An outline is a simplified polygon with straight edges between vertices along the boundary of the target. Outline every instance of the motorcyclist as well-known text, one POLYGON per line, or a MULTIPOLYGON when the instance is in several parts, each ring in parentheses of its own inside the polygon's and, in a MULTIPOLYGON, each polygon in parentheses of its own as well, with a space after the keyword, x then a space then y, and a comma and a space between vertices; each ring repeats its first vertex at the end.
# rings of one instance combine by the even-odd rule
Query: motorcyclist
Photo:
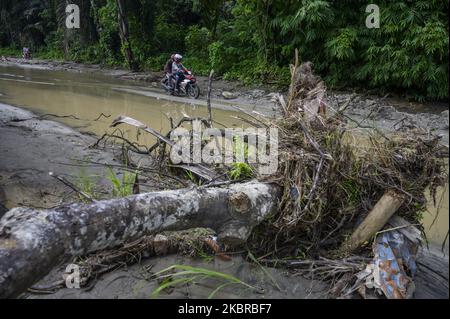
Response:
POLYGON ((23 59, 26 59, 27 60, 31 58, 30 49, 27 47, 23 47, 22 54, 23 59))
POLYGON ((183 58, 180 54, 175 54, 174 59, 174 61, 172 65, 172 75, 175 76, 176 82, 175 89, 176 93, 179 93, 180 83, 184 80, 185 76, 184 75, 187 71, 187 69, 183 66, 181 62, 183 58))

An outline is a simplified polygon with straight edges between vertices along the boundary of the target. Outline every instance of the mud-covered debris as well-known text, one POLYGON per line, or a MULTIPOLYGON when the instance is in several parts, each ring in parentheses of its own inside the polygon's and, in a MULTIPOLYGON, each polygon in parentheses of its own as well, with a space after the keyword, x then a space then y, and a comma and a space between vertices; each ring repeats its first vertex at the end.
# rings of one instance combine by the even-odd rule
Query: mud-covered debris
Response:
POLYGON ((223 90, 222 95, 225 99, 233 99, 237 98, 237 95, 235 93, 226 91, 224 91, 223 90))
POLYGON ((413 279, 417 270, 416 260, 416 256, 418 249, 417 242, 412 242, 398 230, 393 230, 380 234, 376 239, 373 246, 374 258, 372 262, 367 265, 366 269, 356 275, 361 284, 359 291, 362 296, 366 298, 366 289, 373 289, 377 290, 379 295, 382 293, 387 299, 407 299, 412 298, 415 288, 413 279))

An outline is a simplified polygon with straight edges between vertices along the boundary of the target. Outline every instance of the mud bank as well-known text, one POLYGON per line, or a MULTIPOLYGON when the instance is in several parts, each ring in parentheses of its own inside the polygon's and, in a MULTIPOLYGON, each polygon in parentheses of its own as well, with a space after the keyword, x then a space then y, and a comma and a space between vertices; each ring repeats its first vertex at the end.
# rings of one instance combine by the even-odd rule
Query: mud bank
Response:
MULTIPOLYGON (((27 206, 39 208, 48 208, 71 202, 80 200, 79 195, 54 177, 59 176, 73 182, 80 174, 82 162, 87 161, 99 162, 112 164, 117 163, 114 154, 88 147, 95 142, 96 138, 76 131, 58 122, 42 119, 30 112, 10 105, 0 104, 0 165, 0 202, 4 207, 9 208, 20 206, 27 206), (52 172, 53 176, 48 173, 52 172)), ((94 175, 106 176, 106 168, 85 166, 85 173, 94 175)), ((99 179, 105 193, 109 193, 109 187, 105 179, 99 179)), ((5 212, 0 209, 0 216, 5 212)))
MULTIPOLYGON (((88 147, 97 140, 93 137, 76 131, 58 122, 42 119, 33 113, 10 105, 0 104, 0 162, 0 201, 1 205, 0 218, 6 209, 19 206, 28 206, 42 208, 47 208, 80 200, 77 194, 56 179, 50 176, 49 172, 71 180, 79 174, 79 167, 71 164, 86 160, 112 164, 117 163, 114 154, 88 147)), ((269 269, 270 276, 259 266, 245 261, 239 257, 234 258, 232 262, 223 262, 218 259, 213 262, 181 256, 172 255, 145 260, 138 264, 106 274, 97 280, 90 289, 62 289, 53 294, 23 294, 23 298, 149 298, 159 284, 156 280, 149 280, 151 270, 160 270, 174 264, 181 264, 208 268, 227 273, 237 277, 245 282, 262 288, 257 292, 243 289, 237 290, 232 288, 223 290, 216 296, 223 298, 316 298, 323 297, 327 286, 323 283, 295 277, 295 281, 287 271, 276 269, 269 269)), ((214 282, 207 281, 199 285, 193 285, 186 289, 162 293, 161 298, 206 298, 215 289, 214 282)), ((48 286, 60 279, 66 264, 62 266, 54 269, 44 278, 35 285, 39 286, 48 286)), ((105 169, 100 167, 87 167, 87 174, 106 175, 105 169)), ((107 182, 104 181, 105 192, 109 192, 107 182)))
MULTIPOLYGON (((258 292, 236 286, 227 287, 216 294, 215 298, 231 299, 238 298, 263 299, 322 299, 327 298, 328 284, 317 280, 310 280, 302 277, 289 270, 264 267, 249 262, 238 256, 227 262, 216 258, 212 261, 177 255, 170 255, 146 259, 136 264, 118 269, 102 276, 85 288, 64 288, 51 292, 38 294, 28 292, 23 294, 21 298, 34 299, 93 299, 97 298, 106 299, 149 299, 159 285, 158 281, 151 278, 153 274, 173 265, 187 265, 209 269, 231 275, 255 287, 260 288, 258 292)), ((448 258, 434 248, 420 250, 418 261, 418 270, 415 280, 416 290, 414 299, 443 299, 448 298, 448 267, 449 263, 448 258), (440 269, 440 271, 431 273, 430 269, 440 269)), ((164 290, 157 298, 186 299, 207 298, 219 284, 212 279, 197 283, 189 284, 181 288, 164 290)), ((43 288, 47 287, 50 291, 55 282, 61 281, 66 265, 62 265, 53 270, 34 286, 43 288)))
MULTIPOLYGON (((114 163, 114 155, 103 151, 89 148, 96 138, 78 132, 57 122, 41 119, 34 114, 16 107, 0 104, 0 154, 0 179, 1 201, 6 207, 21 206, 50 207, 79 200, 76 194, 49 175, 49 170, 62 176, 70 176, 77 173, 79 168, 65 164, 70 159, 74 161, 87 159, 109 163, 114 163)), ((63 288, 51 294, 37 294, 25 293, 22 298, 149 298, 159 284, 156 280, 150 279, 151 274, 174 264, 181 264, 207 268, 233 275, 247 283, 261 288, 258 292, 242 289, 226 288, 215 296, 222 298, 325 298, 328 287, 324 282, 307 280, 284 269, 264 268, 244 260, 240 257, 234 257, 231 262, 224 262, 217 259, 211 261, 200 259, 194 259, 184 256, 172 255, 144 260, 137 264, 107 273, 87 288, 79 289, 63 288)), ((416 298, 448 298, 448 257, 434 249, 430 252, 424 248, 419 258, 419 269, 416 285, 416 298), (441 269, 439 273, 433 272, 436 282, 430 283, 429 267, 441 269)), ((200 283, 189 285, 185 288, 162 292, 160 298, 207 298, 217 285, 212 280, 200 283)), ((34 286, 51 287, 52 283, 60 281, 66 264, 54 269, 34 286)), ((103 169, 97 167, 89 169, 97 174, 104 175, 103 169)))
MULTIPOLYGON (((404 129, 419 128, 427 130, 437 135, 441 136, 441 142, 448 147, 449 143, 449 114, 448 105, 440 104, 435 107, 431 105, 422 105, 422 109, 415 104, 402 101, 356 95, 344 113, 353 120, 350 124, 356 127, 375 127, 385 132, 400 130, 404 129)), ((331 103, 335 108, 346 103, 353 95, 345 92, 340 94, 331 94, 331 103)))
MULTIPOLYGON (((211 261, 177 255, 170 255, 143 260, 137 264, 119 269, 106 274, 97 280, 94 285, 83 289, 77 289, 63 288, 52 294, 43 295, 27 294, 22 297, 33 299, 56 299, 77 298, 90 299, 94 298, 109 299, 152 299, 152 293, 158 288, 159 284, 157 280, 151 278, 152 274, 174 265, 186 265, 209 269, 231 275, 254 287, 258 288, 258 292, 238 285, 232 285, 221 290, 213 297, 225 299, 245 298, 256 299, 310 299, 325 298, 327 285, 319 281, 312 281, 293 274, 286 270, 262 267, 246 261, 241 257, 237 256, 231 261, 222 261, 218 259, 211 261)), ((220 283, 213 279, 206 279, 174 289, 169 289, 162 291, 158 298, 183 299, 196 299, 201 298, 206 299, 220 283)), ((36 285, 46 287, 60 279, 65 267, 61 267, 54 270, 36 285)))

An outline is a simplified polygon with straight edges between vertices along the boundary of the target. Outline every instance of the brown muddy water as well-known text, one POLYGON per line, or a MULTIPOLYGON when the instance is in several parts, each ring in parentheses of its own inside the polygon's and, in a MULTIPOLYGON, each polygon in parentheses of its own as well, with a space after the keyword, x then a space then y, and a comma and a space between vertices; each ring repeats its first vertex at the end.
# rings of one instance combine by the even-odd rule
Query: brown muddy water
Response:
MULTIPOLYGON (((73 116, 79 119, 71 117, 54 119, 76 128, 83 132, 90 132, 100 136, 104 133, 115 131, 108 127, 114 118, 120 115, 130 116, 163 133, 170 129, 169 117, 173 118, 175 124, 185 114, 192 117, 200 116, 207 117, 207 111, 203 101, 175 97, 179 102, 169 101, 171 97, 155 90, 150 84, 140 84, 130 81, 119 80, 108 76, 93 74, 79 73, 30 68, 23 68, 12 66, 0 66, 0 102, 28 109, 38 114, 54 114, 60 116, 73 116), (102 117, 94 122, 102 113, 111 117, 102 117)), ((213 111, 213 118, 225 127, 246 127, 245 123, 231 117, 238 114, 228 105, 223 105, 221 109, 216 107, 213 111)), ((130 140, 136 140, 137 129, 123 124, 121 128, 130 140)), ((148 144, 157 140, 151 136, 146 134, 138 137, 139 143, 148 144)))
MULTIPOLYGON (((54 114, 60 116, 75 116, 78 120, 71 117, 54 119, 76 128, 83 132, 91 132, 100 137, 103 133, 114 131, 109 126, 113 118, 119 115, 126 115, 134 118, 163 133, 167 132, 170 128, 169 116, 173 118, 175 122, 184 115, 206 117, 207 112, 204 101, 196 102, 192 100, 176 98, 177 102, 170 100, 163 92, 156 90, 151 85, 120 80, 104 75, 47 70, 43 69, 0 65, 0 102, 24 108, 39 114, 54 114), (111 116, 108 118, 102 117, 95 122, 101 113, 111 116)), ((429 241, 440 246, 448 234, 449 224, 449 188, 448 184, 438 192, 436 208, 431 203, 424 214, 424 226, 429 241)), ((227 127, 247 127, 245 123, 234 118, 238 113, 225 103, 221 105, 214 105, 213 118, 221 124, 227 127)), ((127 137, 144 145, 152 144, 156 140, 147 134, 143 135, 137 135, 137 129, 123 125, 123 129, 127 137)), ((448 252, 448 238, 445 245, 448 252)))

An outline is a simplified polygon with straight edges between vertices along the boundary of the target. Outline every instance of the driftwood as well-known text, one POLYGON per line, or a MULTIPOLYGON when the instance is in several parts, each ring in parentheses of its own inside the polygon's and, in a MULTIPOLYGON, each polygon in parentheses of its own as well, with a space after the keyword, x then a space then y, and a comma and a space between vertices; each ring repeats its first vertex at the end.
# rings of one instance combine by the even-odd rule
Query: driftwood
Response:
POLYGON ((391 230, 395 229, 399 232, 411 242, 420 247, 422 240, 422 233, 416 226, 418 225, 411 224, 403 218, 395 215, 390 218, 390 219, 386 225, 387 230, 391 230))
MULTIPOLYGON (((116 248, 101 251, 77 258, 72 262, 79 266, 80 274, 79 282, 80 286, 89 290, 102 275, 120 268, 137 263, 142 259, 157 256, 163 256, 176 253, 189 256, 198 256, 198 251, 214 254, 218 259, 226 261, 232 260, 232 257, 223 252, 222 248, 218 245, 214 238, 214 231, 206 228, 195 228, 184 231, 168 232, 155 235, 145 236, 116 248)), ((51 294, 62 288, 66 287, 66 280, 59 280, 50 284, 40 285, 35 285, 27 290, 29 292, 39 294, 51 294)), ((67 272, 62 275, 63 279, 67 272)))
POLYGON ((111 127, 116 127, 117 125, 125 123, 139 128, 153 135, 158 138, 158 139, 171 146, 175 144, 173 141, 166 137, 161 134, 155 130, 147 126, 143 123, 130 117, 124 116, 122 115, 113 120, 111 127))
MULTIPOLYGON (((148 149, 148 153, 154 151, 157 147, 161 145, 161 142, 170 146, 171 147, 175 145, 175 142, 170 139, 171 134, 175 129, 180 127, 183 123, 188 122, 199 121, 204 124, 207 128, 211 128, 212 116, 210 112, 209 117, 209 121, 201 118, 191 118, 186 115, 164 136, 152 128, 137 120, 127 116, 121 115, 114 119, 110 127, 115 127, 121 124, 127 124, 143 130, 151 134, 157 138, 159 141, 148 149)), ((170 165, 172 167, 177 167, 193 173, 209 182, 216 181, 224 181, 223 177, 217 174, 218 173, 203 164, 197 163, 190 163, 192 164, 170 165)), ((257 134, 246 133, 241 137, 246 144, 249 139, 257 140, 257 134)), ((220 133, 221 137, 232 139, 234 136, 229 137, 224 129, 215 128, 216 132, 220 133)))
MULTIPOLYGON (((171 124, 171 130, 164 136, 168 139, 170 139, 172 132, 176 129, 180 127, 183 123, 188 122, 200 121, 202 123, 207 127, 211 127, 208 121, 202 118, 192 118, 186 115, 185 115, 179 120, 178 124, 174 125, 172 120, 174 119, 170 118, 171 124)), ((148 153, 150 153, 155 150, 155 149, 161 145, 159 139, 158 142, 153 145, 148 149, 148 153)))
MULTIPOLYGON (((111 127, 114 127, 121 124, 126 124, 134 126, 147 132, 158 138, 162 142, 170 146, 174 146, 175 142, 170 139, 170 132, 165 136, 161 134, 155 130, 147 126, 143 123, 135 119, 125 116, 121 115, 112 121, 111 127)), ((201 164, 193 164, 187 167, 191 169, 186 169, 209 181, 214 180, 217 176, 216 172, 201 164)), ((178 127, 185 121, 191 120, 191 119, 184 117, 179 123, 176 127, 178 127)), ((153 150, 153 147, 150 149, 153 150)))
POLYGON ((29 208, 15 208, 6 213, 0 221, 0 298, 17 296, 48 272, 65 257, 85 255, 92 252, 112 248, 143 236, 169 230, 180 230, 197 227, 206 227, 215 230, 218 235, 218 240, 227 245, 238 245, 246 241, 254 227, 276 210, 280 190, 278 186, 256 182, 232 185, 227 188, 197 188, 141 194, 112 200, 100 201, 90 204, 74 204, 53 209, 39 211, 29 208))
POLYGON ((8 210, 0 201, 0 219, 8 210))
POLYGON ((212 123, 212 117, 211 98, 212 80, 212 79, 214 72, 214 70, 211 70, 209 76, 208 80, 207 99, 208 118, 209 124, 211 127, 212 123))
POLYGON ((368 215, 353 233, 347 243, 345 249, 352 252, 359 248, 363 244, 368 241, 379 231, 383 228, 392 216, 399 208, 402 204, 404 200, 402 196, 392 191, 387 191, 376 204, 372 210, 370 211, 368 215))
POLYGON ((445 257, 443 252, 430 247, 430 249, 426 248, 420 249, 418 254, 417 261, 418 271, 415 280, 416 289, 415 298, 420 299, 449 299, 449 260, 448 253, 445 257))

